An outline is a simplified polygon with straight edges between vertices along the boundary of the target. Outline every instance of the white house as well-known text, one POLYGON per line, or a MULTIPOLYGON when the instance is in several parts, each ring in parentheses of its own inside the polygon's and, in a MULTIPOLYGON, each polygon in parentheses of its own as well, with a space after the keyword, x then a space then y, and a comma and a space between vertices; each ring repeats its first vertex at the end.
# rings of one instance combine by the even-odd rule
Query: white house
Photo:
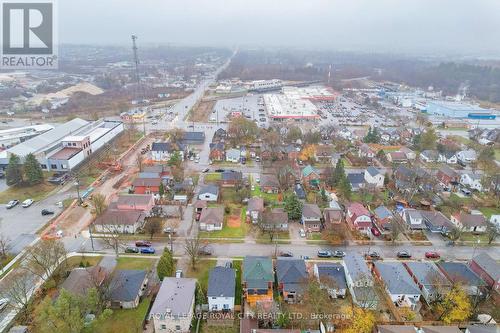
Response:
POLYGON ((154 142, 151 147, 151 157, 153 161, 168 161, 171 157, 174 152, 178 152, 180 156, 181 160, 184 160, 184 150, 182 146, 178 145, 174 145, 169 142, 154 142))
POLYGON ((486 232, 487 228, 487 224, 484 215, 480 214, 469 214, 461 212, 462 213, 456 213, 451 215, 450 221, 456 226, 464 231, 468 232, 481 233, 486 232))
POLYGON ((199 200, 210 201, 216 201, 218 200, 219 190, 218 186, 214 185, 205 185, 207 186, 202 187, 199 192, 198 197, 199 200))
POLYGON ((426 163, 434 162, 438 161, 439 155, 439 153, 435 150, 425 150, 421 152, 419 156, 420 160, 426 163))
POLYGON ((497 226, 498 229, 500 229, 500 215, 491 215, 490 219, 490 223, 491 223, 497 226))
POLYGON ((230 162, 237 163, 240 161, 241 154, 240 150, 236 149, 230 149, 226 151, 226 161, 230 162))
POLYGON ((190 332, 191 324, 194 311, 196 284, 196 279, 188 278, 179 278, 165 277, 162 282, 161 286, 150 311, 150 318, 153 322, 155 332, 167 332, 186 333, 190 332))
POLYGON ((460 176, 460 184, 461 184, 470 188, 481 192, 483 191, 483 187, 481 181, 481 175, 477 174, 469 173, 465 173, 460 176))
POLYGON ((208 284, 207 295, 209 307, 209 311, 214 312, 221 311, 228 312, 234 310, 235 298, 236 276, 235 269, 217 266, 210 271, 208 284))
POLYGON ((363 308, 376 308, 379 300, 377 294, 374 290, 374 281, 371 273, 364 259, 360 254, 354 253, 348 253, 343 259, 343 264, 345 271, 346 282, 354 303, 363 308))
POLYGON ((313 272, 315 277, 319 282, 322 289, 326 289, 328 293, 331 298, 344 298, 346 294, 347 284, 345 278, 345 273, 344 268, 341 264, 335 263, 325 263, 323 264, 315 264, 313 272))
POLYGON ((455 153, 453 152, 443 152, 445 153, 440 153, 438 158, 438 162, 442 162, 448 164, 456 164, 457 162, 457 157, 455 153))
POLYGON ((425 225, 423 217, 419 210, 412 209, 404 209, 401 213, 401 215, 403 219, 411 230, 420 230, 425 229, 425 225))
POLYGON ((419 301, 421 294, 419 287, 415 283, 413 279, 401 262, 386 262, 376 261, 374 264, 374 273, 382 282, 388 295, 396 306, 401 307, 410 307, 411 309, 415 309, 419 301))
POLYGON ((474 150, 470 149, 468 150, 464 150, 460 151, 456 154, 457 156, 457 160, 464 164, 468 164, 476 161, 477 157, 477 153, 474 150))
POLYGON ((377 188, 382 188, 384 185, 384 176, 380 171, 375 168, 371 166, 365 170, 364 174, 364 178, 367 184, 371 185, 377 188))

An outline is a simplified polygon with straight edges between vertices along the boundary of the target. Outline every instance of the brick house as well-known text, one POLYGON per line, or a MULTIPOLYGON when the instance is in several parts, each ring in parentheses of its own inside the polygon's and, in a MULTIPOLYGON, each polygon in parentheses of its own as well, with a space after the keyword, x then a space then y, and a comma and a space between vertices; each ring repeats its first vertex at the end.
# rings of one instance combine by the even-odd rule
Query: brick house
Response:
POLYGON ((215 143, 210 143, 209 148, 210 148, 209 159, 213 161, 224 161, 225 159, 225 144, 222 142, 219 142, 215 143))

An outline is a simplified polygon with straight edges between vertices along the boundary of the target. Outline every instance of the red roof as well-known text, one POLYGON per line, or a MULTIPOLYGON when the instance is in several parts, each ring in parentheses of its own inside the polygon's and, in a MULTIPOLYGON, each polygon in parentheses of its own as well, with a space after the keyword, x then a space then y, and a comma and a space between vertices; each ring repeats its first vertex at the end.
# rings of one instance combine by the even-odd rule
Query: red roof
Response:
POLYGON ((354 203, 350 203, 348 207, 348 211, 355 215, 359 217, 360 216, 365 215, 370 216, 370 214, 368 210, 360 203, 356 202, 352 202, 354 203))

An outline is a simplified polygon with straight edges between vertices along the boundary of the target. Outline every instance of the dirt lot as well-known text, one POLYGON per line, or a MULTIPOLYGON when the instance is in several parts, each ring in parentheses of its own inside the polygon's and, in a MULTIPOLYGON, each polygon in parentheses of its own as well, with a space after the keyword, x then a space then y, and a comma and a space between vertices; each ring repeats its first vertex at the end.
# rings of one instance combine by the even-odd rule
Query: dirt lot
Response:
POLYGON ((211 113, 216 102, 217 101, 201 101, 191 112, 189 115, 189 119, 190 121, 199 122, 207 122, 211 113))

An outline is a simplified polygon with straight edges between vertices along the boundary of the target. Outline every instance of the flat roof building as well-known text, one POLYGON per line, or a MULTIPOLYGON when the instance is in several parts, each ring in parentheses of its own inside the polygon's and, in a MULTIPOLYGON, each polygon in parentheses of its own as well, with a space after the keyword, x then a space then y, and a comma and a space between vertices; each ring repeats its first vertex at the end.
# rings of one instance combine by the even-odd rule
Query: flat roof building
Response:
POLYGON ((428 114, 447 117, 454 118, 486 119, 490 119, 492 120, 496 119, 496 110, 486 109, 482 108, 478 106, 461 102, 441 101, 432 101, 428 102, 427 111, 428 114))

